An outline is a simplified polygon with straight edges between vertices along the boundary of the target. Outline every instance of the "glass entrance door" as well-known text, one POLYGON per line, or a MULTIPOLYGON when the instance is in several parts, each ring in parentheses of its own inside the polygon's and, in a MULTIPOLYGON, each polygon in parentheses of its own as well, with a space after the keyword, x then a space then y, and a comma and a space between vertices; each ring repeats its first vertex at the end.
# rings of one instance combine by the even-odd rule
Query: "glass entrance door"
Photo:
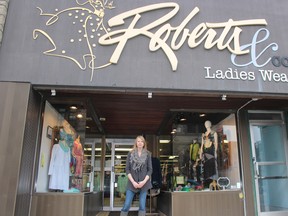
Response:
MULTIPOLYGON (((134 140, 131 140, 127 142, 129 143, 124 142, 118 143, 113 143, 112 148, 113 152, 112 153, 112 179, 111 185, 113 185, 113 193, 111 190, 112 204, 112 210, 120 211, 123 206, 125 199, 126 190, 127 182, 129 181, 125 171, 126 165, 126 161, 128 152, 132 149, 134 144, 134 140)), ((136 210, 136 207, 139 206, 138 203, 137 196, 135 196, 131 206, 131 210, 136 210)))
POLYGON ((255 120, 250 122, 250 129, 253 158, 253 168, 256 193, 258 216, 281 216, 288 215, 288 195, 287 190, 288 186, 287 161, 287 137, 285 131, 285 126, 282 120, 276 121, 267 121, 255 120))

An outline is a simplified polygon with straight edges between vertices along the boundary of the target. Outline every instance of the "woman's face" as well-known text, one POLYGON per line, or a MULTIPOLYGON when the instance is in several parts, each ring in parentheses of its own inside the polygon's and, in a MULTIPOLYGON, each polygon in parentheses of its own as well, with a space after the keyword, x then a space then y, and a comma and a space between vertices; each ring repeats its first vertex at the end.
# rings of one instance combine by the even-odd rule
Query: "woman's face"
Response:
POLYGON ((137 148, 144 148, 144 141, 142 140, 143 139, 137 138, 136 142, 137 148))

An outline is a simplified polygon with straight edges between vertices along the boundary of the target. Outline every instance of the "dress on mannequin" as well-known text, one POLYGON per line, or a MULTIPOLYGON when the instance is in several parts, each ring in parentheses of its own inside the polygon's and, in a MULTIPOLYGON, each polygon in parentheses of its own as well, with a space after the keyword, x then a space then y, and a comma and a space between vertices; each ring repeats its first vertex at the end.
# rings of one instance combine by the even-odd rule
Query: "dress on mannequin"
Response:
POLYGON ((206 132, 202 135, 201 156, 204 160, 204 179, 205 181, 210 180, 214 180, 218 178, 217 165, 217 152, 218 144, 217 133, 211 129, 211 124, 210 120, 205 122, 206 132))
POLYGON ((62 129, 60 129, 60 139, 58 144, 54 144, 52 150, 51 158, 48 173, 49 176, 50 174, 49 189, 54 190, 68 190, 69 186, 69 182, 70 168, 69 166, 71 157, 70 150, 70 149, 65 139, 65 131, 62 129))
POLYGON ((75 157, 76 161, 76 165, 75 176, 80 177, 82 177, 82 173, 83 157, 83 151, 82 144, 80 142, 80 136, 79 136, 75 139, 73 147, 72 154, 75 157))

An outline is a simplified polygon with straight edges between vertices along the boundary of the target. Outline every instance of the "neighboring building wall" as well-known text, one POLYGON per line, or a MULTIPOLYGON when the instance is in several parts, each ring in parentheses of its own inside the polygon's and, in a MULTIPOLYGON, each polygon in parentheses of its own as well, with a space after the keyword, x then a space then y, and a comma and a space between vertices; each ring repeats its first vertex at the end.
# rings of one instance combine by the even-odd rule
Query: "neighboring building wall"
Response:
POLYGON ((4 29, 5 21, 8 8, 8 6, 9 0, 0 0, 0 47, 1 45, 4 29))

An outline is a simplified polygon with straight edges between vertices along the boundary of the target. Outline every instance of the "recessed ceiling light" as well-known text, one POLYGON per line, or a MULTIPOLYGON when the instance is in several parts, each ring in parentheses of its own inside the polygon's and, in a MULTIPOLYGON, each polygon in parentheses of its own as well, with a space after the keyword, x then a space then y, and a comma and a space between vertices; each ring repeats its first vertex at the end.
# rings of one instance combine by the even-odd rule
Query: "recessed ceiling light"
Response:
POLYGON ((161 140, 159 141, 161 144, 165 144, 170 143, 170 140, 161 140))
POLYGON ((70 109, 75 110, 78 108, 74 105, 72 105, 71 104, 70 109))
POLYGON ((77 118, 83 118, 83 116, 80 112, 78 115, 77 113, 77 118))

